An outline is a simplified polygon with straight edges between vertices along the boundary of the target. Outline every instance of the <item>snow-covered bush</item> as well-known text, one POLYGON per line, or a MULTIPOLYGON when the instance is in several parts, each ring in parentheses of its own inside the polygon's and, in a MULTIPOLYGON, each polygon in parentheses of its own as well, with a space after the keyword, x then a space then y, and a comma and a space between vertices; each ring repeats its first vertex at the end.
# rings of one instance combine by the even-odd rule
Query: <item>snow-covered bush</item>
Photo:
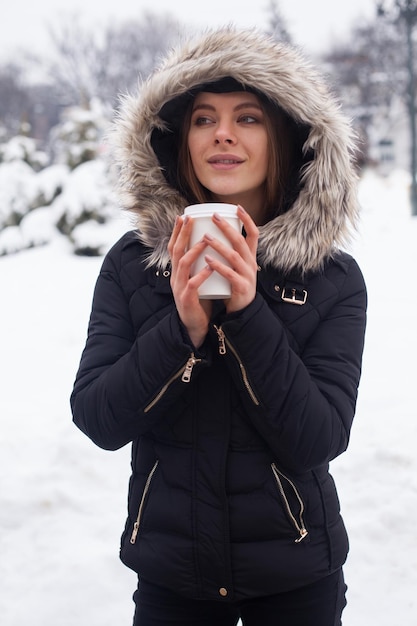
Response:
POLYGON ((33 138, 21 135, 10 138, 9 141, 0 144, 0 163, 9 163, 19 161, 24 162, 31 166, 37 172, 48 164, 48 155, 44 152, 37 149, 37 142, 33 138))
POLYGON ((0 163, 0 231, 9 226, 17 226, 28 213, 42 206, 51 204, 55 197, 61 193, 68 173, 68 168, 63 165, 50 166, 37 173, 26 161, 16 159, 9 162, 0 163))
POLYGON ((36 174, 32 167, 22 160, 17 160, 0 164, 0 230, 8 226, 14 226, 19 224, 24 215, 34 208, 34 201, 37 194, 36 179, 36 174))
POLYGON ((0 231, 0 254, 1 256, 18 252, 27 247, 24 242, 23 235, 21 229, 17 226, 10 226, 0 231))
POLYGON ((121 217, 113 194, 103 140, 109 124, 109 117, 98 102, 92 102, 90 109, 72 108, 66 112, 61 123, 51 132, 51 144, 50 165, 38 171, 30 163, 35 164, 36 142, 26 137, 17 137, 0 147, 0 256, 31 247, 49 243, 54 237, 63 236, 68 238, 76 254, 101 255, 114 239, 112 224, 121 217))
POLYGON ((91 101, 89 108, 71 107, 64 111, 62 115, 62 122, 51 131, 50 139, 51 151, 54 162, 66 164, 72 170, 81 164, 94 159, 102 154, 104 150, 103 138, 109 126, 109 116, 99 101, 91 101))
POLYGON ((37 194, 37 207, 51 204, 57 196, 61 194, 64 188, 70 172, 68 167, 63 164, 53 164, 40 171, 36 176, 37 194))
POLYGON ((86 240, 86 233, 94 232, 90 224, 103 225, 117 216, 116 205, 109 179, 105 159, 97 159, 80 165, 69 174, 64 191, 55 201, 53 205, 58 230, 63 234, 68 236, 74 245, 74 251, 78 254, 84 253, 90 255, 101 253, 102 243, 97 242, 97 236, 93 236, 89 244, 86 240), (88 227, 80 239, 82 231, 79 226, 88 222, 88 227))

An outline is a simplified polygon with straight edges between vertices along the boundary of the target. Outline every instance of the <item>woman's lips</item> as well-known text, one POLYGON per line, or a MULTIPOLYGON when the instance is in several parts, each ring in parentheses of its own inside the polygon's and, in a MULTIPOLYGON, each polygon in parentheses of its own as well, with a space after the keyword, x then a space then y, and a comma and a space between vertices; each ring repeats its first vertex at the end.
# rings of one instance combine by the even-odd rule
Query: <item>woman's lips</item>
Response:
POLYGON ((208 159, 208 163, 216 169, 231 169, 243 163, 243 159, 234 155, 216 155, 208 159))

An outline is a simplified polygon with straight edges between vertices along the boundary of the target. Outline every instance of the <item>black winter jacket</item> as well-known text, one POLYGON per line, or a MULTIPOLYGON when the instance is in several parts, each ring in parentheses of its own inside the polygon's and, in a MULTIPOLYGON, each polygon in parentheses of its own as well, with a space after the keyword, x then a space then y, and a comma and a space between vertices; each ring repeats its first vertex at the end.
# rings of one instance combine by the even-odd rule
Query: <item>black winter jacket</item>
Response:
POLYGON ((171 60, 143 87, 140 99, 126 101, 118 130, 124 204, 137 215, 137 230, 127 233, 106 256, 96 285, 87 341, 71 398, 74 422, 100 447, 113 450, 132 442, 132 475, 129 487, 128 516, 120 547, 123 562, 148 580, 194 598, 217 599, 224 602, 293 589, 328 575, 344 564, 349 546, 333 481, 328 471, 329 462, 346 449, 354 413, 360 376, 365 324, 366 289, 357 263, 334 244, 346 237, 347 221, 354 222, 356 211, 353 188, 355 176, 347 158, 349 131, 332 100, 320 91, 317 97, 327 124, 315 118, 316 77, 294 52, 267 40, 257 48, 251 34, 227 32, 205 36, 204 43, 171 60), (172 86, 177 78, 182 89, 205 82, 213 67, 212 58, 223 45, 224 74, 231 76, 235 57, 244 65, 248 84, 259 84, 254 59, 273 68, 264 89, 308 128, 315 156, 307 166, 303 189, 290 209, 261 229, 257 296, 246 309, 227 316, 222 303, 217 302, 209 334, 199 351, 195 350, 179 318, 172 297, 166 247, 175 217, 187 202, 173 186, 163 165, 167 149, 161 129, 168 122, 158 117, 161 107, 180 92, 172 86), (291 63, 307 76, 304 88, 311 91, 312 114, 285 100, 289 91, 279 82, 281 58, 285 80, 291 63), (324 181, 329 184, 319 195, 317 190, 324 181))

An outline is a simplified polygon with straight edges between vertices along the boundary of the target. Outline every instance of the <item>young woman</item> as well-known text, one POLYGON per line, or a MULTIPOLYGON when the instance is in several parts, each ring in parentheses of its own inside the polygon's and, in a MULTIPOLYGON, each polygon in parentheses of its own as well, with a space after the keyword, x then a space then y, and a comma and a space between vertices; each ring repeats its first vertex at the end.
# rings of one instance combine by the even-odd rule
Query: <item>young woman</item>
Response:
POLYGON ((242 32, 230 28, 210 32, 174 51, 141 88, 139 97, 127 96, 114 127, 122 204, 137 217, 137 229, 126 234, 106 256, 97 282, 87 340, 71 398, 74 421, 96 444, 111 451, 132 442, 132 466, 127 523, 121 541, 121 560, 138 573, 135 626, 174 624, 230 626, 241 620, 245 626, 333 626, 340 623, 346 596, 342 570, 349 547, 333 480, 328 471, 329 462, 346 449, 356 404, 365 329, 366 289, 357 263, 341 249, 357 217, 356 175, 352 157, 352 133, 337 105, 311 66, 295 50, 254 31, 242 32), (209 201, 235 203, 244 228, 239 234, 217 215, 212 219, 233 245, 231 250, 207 233, 196 245, 188 247, 193 221, 182 216, 185 205, 209 201), (224 301, 199 300, 198 288, 214 270, 231 281, 232 296, 224 301), (191 278, 192 263, 205 250, 206 267, 191 278), (228 266, 206 253, 208 245, 222 254, 228 266))

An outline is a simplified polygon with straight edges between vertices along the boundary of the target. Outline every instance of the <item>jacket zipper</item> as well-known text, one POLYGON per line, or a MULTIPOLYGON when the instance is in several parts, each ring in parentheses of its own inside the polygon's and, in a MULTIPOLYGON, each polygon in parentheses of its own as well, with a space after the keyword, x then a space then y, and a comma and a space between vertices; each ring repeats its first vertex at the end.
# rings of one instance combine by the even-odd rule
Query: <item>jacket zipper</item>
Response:
POLYGON ((304 503, 294 483, 290 479, 277 469, 275 463, 272 463, 271 465, 279 490, 288 514, 299 535, 298 539, 295 539, 295 543, 299 543, 308 535, 308 531, 306 530, 303 517, 304 509, 304 503), (292 488, 297 499, 300 505, 300 510, 298 516, 298 521, 292 511, 282 483, 281 477, 285 479, 292 488))
POLYGON ((135 544, 138 533, 142 515, 145 500, 148 493, 153 476, 157 468, 159 461, 157 460, 154 465, 149 474, 145 484, 142 496, 140 503, 137 517, 133 527, 132 533, 130 539, 130 544, 135 544))
POLYGON ((227 351, 226 346, 232 353, 236 359, 240 368, 242 379, 246 389, 252 401, 256 406, 261 405, 255 394, 249 382, 246 370, 236 350, 227 338, 224 332, 221 327, 214 326, 218 336, 219 346, 219 355, 225 355, 227 351))
POLYGON ((174 381, 181 376, 182 382, 189 383, 191 379, 192 372, 195 365, 203 360, 195 357, 194 353, 191 353, 191 355, 184 366, 179 369, 168 381, 161 389, 152 401, 145 407, 144 412, 145 413, 149 412, 160 400, 174 381))

